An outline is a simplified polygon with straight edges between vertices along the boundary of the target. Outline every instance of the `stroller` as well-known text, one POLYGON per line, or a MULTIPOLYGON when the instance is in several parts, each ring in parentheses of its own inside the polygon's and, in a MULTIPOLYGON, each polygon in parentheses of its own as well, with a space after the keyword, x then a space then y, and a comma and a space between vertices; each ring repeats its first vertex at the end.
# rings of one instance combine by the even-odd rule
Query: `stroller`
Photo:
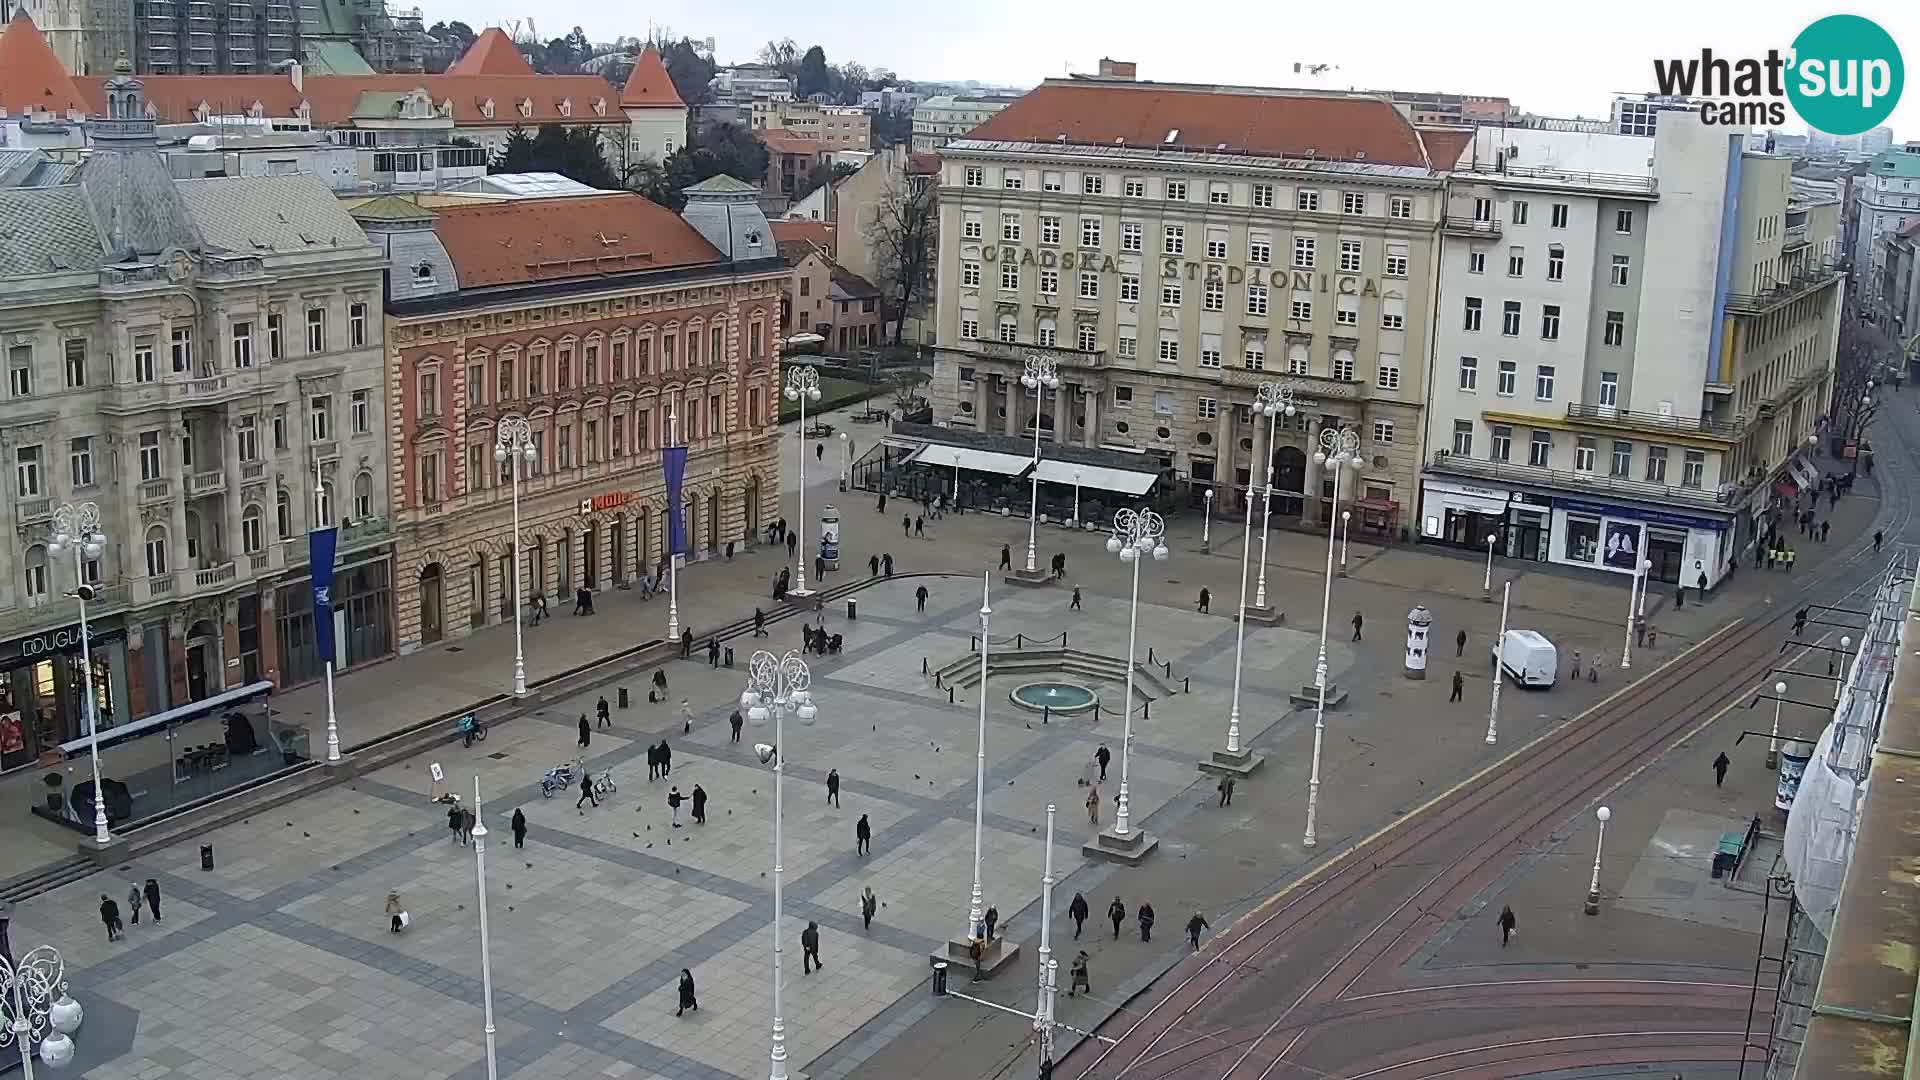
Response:
POLYGON ((568 789, 576 783, 582 766, 574 761, 570 761, 548 770, 540 782, 542 798, 549 798, 556 792, 568 789))

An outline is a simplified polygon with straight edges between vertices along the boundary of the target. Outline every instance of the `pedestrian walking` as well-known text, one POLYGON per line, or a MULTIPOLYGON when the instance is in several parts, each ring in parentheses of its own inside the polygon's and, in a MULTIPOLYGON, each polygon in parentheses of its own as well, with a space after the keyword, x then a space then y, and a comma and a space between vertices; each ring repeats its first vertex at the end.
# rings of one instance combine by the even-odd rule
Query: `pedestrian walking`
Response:
POLYGON ((589 747, 591 740, 591 729, 586 714, 582 713, 579 717, 578 726, 578 746, 582 748, 589 747))
POLYGON ((693 716, 689 700, 683 697, 680 707, 681 713, 683 720, 683 734, 690 735, 693 716))
POLYGON ((729 720, 731 731, 731 742, 736 743, 740 742, 740 736, 743 724, 743 716, 739 710, 735 709, 730 713, 729 720))
POLYGON ((911 538, 912 532, 912 519, 911 515, 903 515, 902 519, 903 533, 903 538, 911 538))
POLYGON ((1804 630, 1808 619, 1810 608, 1804 607, 1796 612, 1792 631, 1794 638, 1799 638, 1804 630))
POLYGON ((819 958, 819 930, 816 921, 809 921, 807 928, 801 932, 801 941, 803 952, 803 974, 809 974, 823 966, 819 958))
POLYGON ((924 613, 926 609, 925 605, 929 595, 928 589, 923 584, 916 589, 915 595, 918 613, 924 613))
POLYGON ((1686 598, 1685 585, 1681 585, 1676 588, 1676 610, 1684 609, 1686 598))
POLYGON ((1819 540, 1824 543, 1828 538, 1830 527, 1830 522, 1823 520, 1820 524, 1819 528, 1820 534, 1819 540))
POLYGON ((924 517, 916 517, 914 521, 914 535, 920 538, 924 538, 924 517))
POLYGON ((154 922, 161 921, 160 902, 160 888, 156 879, 149 876, 145 881, 143 891, 154 922))
POLYGON ((1797 553, 1795 549, 1787 548, 1784 554, 1786 572, 1791 573, 1797 558, 1797 553))
POLYGON ((856 825, 856 853, 860 855, 870 854, 872 829, 867 815, 863 813, 856 825))
POLYGON ((142 906, 142 897, 139 884, 130 882, 127 897, 127 904, 130 911, 129 921, 131 925, 139 925, 142 906))
POLYGON ((1456 657, 1459 658, 1463 656, 1464 652, 1464 648, 1467 642, 1467 632, 1463 629, 1456 633, 1456 657))
POLYGON ((817 555, 814 559, 814 564, 817 582, 824 582, 824 578, 827 571, 824 556, 817 555))
POLYGON ((663 779, 671 773, 672 751, 667 741, 664 737, 659 745, 661 769, 660 774, 663 779))
POLYGON ((1186 925, 1187 932, 1192 949, 1196 951, 1199 949, 1201 933, 1211 927, 1200 911, 1195 911, 1186 925))
POLYGON ((1702 570, 1698 575, 1696 583, 1696 594, 1697 598, 1703 601, 1709 586, 1707 575, 1702 570))
POLYGON ((1883 530, 1876 530, 1873 537, 1874 545, 1874 551, 1877 552, 1881 549, 1884 537, 1883 530))
POLYGON ((1100 773, 1099 779, 1103 782, 1107 780, 1107 771, 1111 756, 1110 752, 1106 746, 1102 745, 1096 749, 1094 757, 1099 767, 1100 773))
POLYGON ((1580 676, 1582 669, 1582 661, 1581 654, 1577 651, 1572 654, 1571 665, 1570 680, 1577 682, 1580 676))
POLYGON ((461 811, 460 837, 462 846, 469 846, 472 842, 472 835, 477 822, 477 815, 470 806, 461 811))
POLYGON ((680 809, 683 802, 683 797, 676 786, 670 788, 667 803, 670 808, 672 817, 671 825, 674 829, 682 827, 680 820, 680 809))
POLYGON ((1075 923, 1074 939, 1079 940, 1085 922, 1089 913, 1088 904, 1083 894, 1077 891, 1068 908, 1068 913, 1075 923))
POLYGON ((463 843, 461 832, 463 817, 461 807, 455 802, 449 806, 447 814, 448 826, 452 838, 457 845, 463 843))
POLYGON ((1092 786, 1090 790, 1085 804, 1088 810, 1091 824, 1098 826, 1099 822, 1099 814, 1101 803, 1101 798, 1098 786, 1092 786))
POLYGON ((597 727, 610 727, 610 705, 603 694, 596 703, 597 727))
POLYGON ((580 796, 576 802, 576 810, 583 803, 590 802, 596 809, 598 804, 594 791, 591 776, 583 766, 580 784, 580 796))
POLYGON ((1362 640, 1363 615, 1360 611, 1356 610, 1351 620, 1354 632, 1351 641, 1358 642, 1362 640))
POLYGON ((1722 786, 1731 761, 1725 753, 1721 752, 1712 763, 1717 788, 1722 786))
POLYGON ((1198 597, 1197 612, 1207 615, 1210 603, 1210 590, 1204 586, 1199 589, 1198 597))
POLYGON ((984 925, 984 938, 988 941, 993 941, 999 920, 999 914, 996 906, 989 906, 983 917, 984 925))
POLYGON ((397 890, 391 890, 385 898, 384 912, 390 917, 390 933, 399 933, 403 930, 410 920, 397 890))
POLYGON ((837 808, 840 808, 840 777, 836 769, 830 769, 826 779, 827 802, 837 808))
POLYGON ((707 657, 709 661, 710 668, 717 669, 719 665, 720 655, 720 646, 717 637, 710 637, 707 649, 707 657))
POLYGON ((1088 954, 1082 949, 1077 954, 1070 967, 1070 984, 1069 997, 1074 997, 1080 993, 1092 994, 1088 974, 1088 954))
POLYGON ((527 820, 521 808, 516 808, 510 822, 510 827, 513 837, 513 844, 516 849, 523 849, 527 832, 527 820))
POLYGON ((1150 942, 1152 929, 1156 916, 1150 902, 1142 901, 1137 910, 1137 919, 1142 943, 1150 942))
POLYGON ((883 576, 890 578, 894 575, 894 560, 890 553, 883 553, 882 557, 883 576))
POLYGON ((1002 550, 1000 555, 999 570, 1011 570, 1011 551, 1009 545, 1003 544, 1002 550))
POLYGON ((704 825, 706 820, 706 807, 708 800, 708 796, 703 787, 696 783, 691 793, 691 815, 696 825, 704 825))
POLYGON ((1113 928, 1113 939, 1117 941, 1121 926, 1126 917, 1126 909, 1121 899, 1117 895, 1108 908, 1107 914, 1113 928))
POLYGON ((668 690, 668 681, 666 671, 662 668, 655 671, 652 678, 653 686, 660 696, 660 700, 665 700, 665 696, 668 690))
POLYGON ((788 558, 791 560, 797 554, 798 536, 797 532, 788 532, 786 539, 786 543, 788 551, 788 558))
POLYGON ((1464 680, 1461 672, 1457 671, 1452 674, 1451 694, 1449 700, 1450 702, 1461 702, 1463 694, 1464 680))
POLYGON ((885 513, 887 497, 883 491, 877 498, 876 513, 885 513))
POLYGON ((864 930, 870 931, 872 922, 878 906, 877 897, 870 886, 864 889, 860 901, 861 912, 864 930))
POLYGON ((693 644, 693 636, 689 627, 682 630, 680 642, 681 646, 681 659, 691 659, 691 651, 693 644))
POLYGON ((1075 586, 1072 592, 1069 611, 1078 611, 1082 609, 1082 601, 1080 588, 1075 586))
POLYGON ((1516 926, 1516 918, 1510 906, 1504 906, 1498 918, 1498 923, 1500 930, 1502 948, 1506 947, 1516 926))
POLYGON ((679 1007, 676 1012, 676 1017, 683 1015, 689 1009, 697 1012, 699 1008, 697 1001, 695 982, 689 970, 683 967, 678 984, 679 1007))
POLYGON ((816 443, 816 457, 817 461, 823 461, 824 455, 824 443, 816 443))
POLYGON ((657 744, 649 744, 647 751, 647 761, 649 772, 649 782, 658 779, 660 764, 657 744))
POLYGON ((1231 774, 1221 776, 1217 786, 1219 794, 1219 806, 1224 808, 1231 804, 1236 781, 1231 774))

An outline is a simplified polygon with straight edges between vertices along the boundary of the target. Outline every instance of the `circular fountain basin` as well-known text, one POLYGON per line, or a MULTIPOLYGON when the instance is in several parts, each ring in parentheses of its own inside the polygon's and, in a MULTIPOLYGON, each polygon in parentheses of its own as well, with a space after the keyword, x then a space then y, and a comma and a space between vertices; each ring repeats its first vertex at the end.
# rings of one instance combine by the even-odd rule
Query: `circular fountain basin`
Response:
POLYGON ((1014 704, 1031 711, 1059 714, 1072 714, 1091 710, 1098 704, 1099 698, 1093 690, 1077 684, 1057 681, 1041 681, 1019 685, 1009 695, 1014 704))

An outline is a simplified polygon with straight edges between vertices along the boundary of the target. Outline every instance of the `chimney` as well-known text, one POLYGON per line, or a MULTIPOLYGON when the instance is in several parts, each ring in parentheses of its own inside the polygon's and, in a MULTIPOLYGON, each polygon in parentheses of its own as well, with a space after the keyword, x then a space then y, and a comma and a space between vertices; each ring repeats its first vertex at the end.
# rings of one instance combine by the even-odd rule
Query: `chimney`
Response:
POLYGON ((1104 57, 1099 60, 1098 73, 1099 78, 1126 81, 1134 81, 1136 77, 1136 63, 1129 61, 1120 61, 1104 57))
POLYGON ((304 93, 303 78, 304 78, 302 64, 297 60, 289 60, 288 65, 288 75, 292 85, 296 92, 304 93))

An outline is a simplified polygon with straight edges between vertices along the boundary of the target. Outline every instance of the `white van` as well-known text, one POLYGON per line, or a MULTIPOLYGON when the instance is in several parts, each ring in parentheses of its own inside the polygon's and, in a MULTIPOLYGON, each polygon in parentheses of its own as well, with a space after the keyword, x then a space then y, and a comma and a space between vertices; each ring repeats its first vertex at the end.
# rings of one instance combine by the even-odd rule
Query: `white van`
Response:
POLYGON ((1545 688, 1553 686, 1557 677, 1557 651, 1554 645, 1540 633, 1530 630, 1509 630, 1495 653, 1501 669, 1520 686, 1545 688))

